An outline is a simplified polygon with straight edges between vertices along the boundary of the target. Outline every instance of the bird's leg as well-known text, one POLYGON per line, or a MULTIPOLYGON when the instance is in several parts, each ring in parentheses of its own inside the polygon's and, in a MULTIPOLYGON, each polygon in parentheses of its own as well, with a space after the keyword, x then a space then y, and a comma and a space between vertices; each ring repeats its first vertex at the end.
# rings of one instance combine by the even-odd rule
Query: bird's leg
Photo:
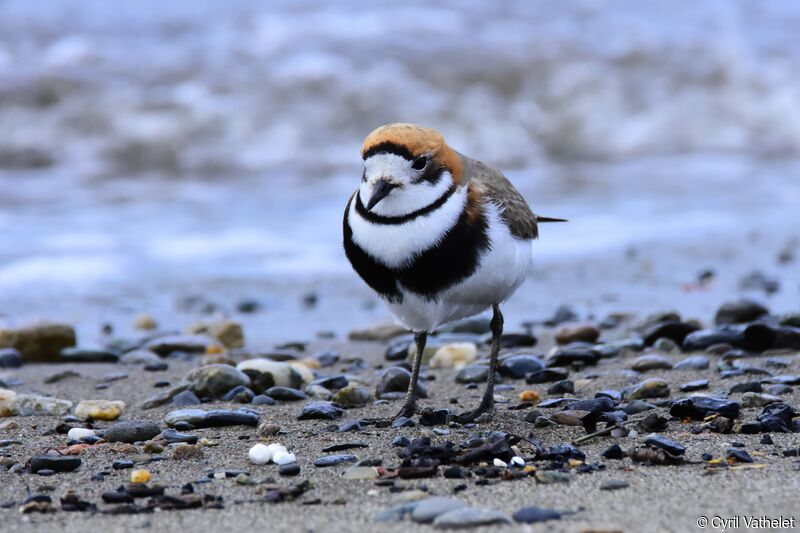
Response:
POLYGON ((417 384, 419 377, 421 363, 427 339, 428 332, 424 331, 413 334, 416 347, 416 351, 413 362, 411 376, 408 390, 402 407, 399 412, 395 415, 395 419, 401 417, 409 417, 413 416, 416 410, 416 394, 417 384))
POLYGON ((485 413, 491 413, 494 408, 494 393, 495 375, 497 370, 501 336, 503 331, 503 317, 498 304, 493 304, 493 315, 490 325, 492 333, 492 342, 490 356, 490 367, 485 390, 481 401, 477 408, 473 410, 458 416, 457 420, 462 423, 474 422, 479 416, 485 413))

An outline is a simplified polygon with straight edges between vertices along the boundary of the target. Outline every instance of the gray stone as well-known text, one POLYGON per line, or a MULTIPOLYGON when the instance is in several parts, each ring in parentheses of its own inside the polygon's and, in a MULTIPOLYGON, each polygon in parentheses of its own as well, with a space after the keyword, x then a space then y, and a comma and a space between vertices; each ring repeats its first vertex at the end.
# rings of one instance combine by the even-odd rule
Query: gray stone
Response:
POLYGON ((710 364, 708 357, 701 355, 695 355, 684 358, 673 367, 676 370, 701 370, 708 369, 710 364))
POLYGON ((200 405, 201 403, 200 399, 191 391, 186 390, 176 395, 172 398, 172 405, 176 407, 187 407, 191 406, 200 405))
POLYGON ((489 368, 487 365, 470 365, 462 368, 457 374, 455 378, 456 382, 465 384, 474 383, 483 383, 488 380, 489 368))
POLYGON ((158 424, 147 420, 126 420, 112 425, 103 432, 103 438, 110 442, 120 442, 131 443, 150 440, 161 433, 161 429, 158 424))
POLYGON ((189 372, 183 380, 188 384, 190 389, 202 398, 209 397, 218 399, 223 397, 229 391, 238 386, 250 386, 250 380, 247 375, 233 366, 222 364, 212 364, 195 369, 189 372))
POLYGON ((418 523, 428 523, 433 522, 436 517, 447 512, 467 507, 467 503, 457 499, 442 497, 429 497, 418 502, 411 514, 412 520, 418 523))
POLYGON ((438 516, 433 523, 434 528, 441 529, 456 529, 503 524, 512 524, 511 518, 505 514, 496 510, 484 508, 464 508, 451 511, 438 516))
POLYGON ((662 379, 656 378, 649 378, 635 385, 628 391, 626 391, 626 399, 629 400, 653 398, 668 397, 670 393, 668 383, 662 379))
MULTIPOLYGON (((411 372, 401 367, 391 367, 383 371, 376 389, 376 397, 381 398, 385 393, 396 392, 406 392, 410 384, 411 372)), ((427 390, 421 381, 417 383, 417 393, 418 397, 427 398, 427 390)))
POLYGON ((666 357, 656 354, 646 354, 636 358, 631 367, 634 370, 638 372, 644 372, 652 370, 667 369, 672 369, 672 364, 666 357))

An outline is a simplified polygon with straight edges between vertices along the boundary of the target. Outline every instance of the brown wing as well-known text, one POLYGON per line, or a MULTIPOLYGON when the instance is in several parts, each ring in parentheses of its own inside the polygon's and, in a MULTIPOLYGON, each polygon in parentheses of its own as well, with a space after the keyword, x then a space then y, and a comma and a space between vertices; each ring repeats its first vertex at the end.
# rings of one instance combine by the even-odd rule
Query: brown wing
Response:
POLYGON ((500 209, 500 216, 510 229, 511 234, 515 237, 521 239, 536 239, 538 236, 537 219, 525 200, 508 179, 499 171, 487 166, 481 162, 464 157, 465 167, 464 175, 468 178, 470 187, 476 187, 484 196, 494 202, 500 209))

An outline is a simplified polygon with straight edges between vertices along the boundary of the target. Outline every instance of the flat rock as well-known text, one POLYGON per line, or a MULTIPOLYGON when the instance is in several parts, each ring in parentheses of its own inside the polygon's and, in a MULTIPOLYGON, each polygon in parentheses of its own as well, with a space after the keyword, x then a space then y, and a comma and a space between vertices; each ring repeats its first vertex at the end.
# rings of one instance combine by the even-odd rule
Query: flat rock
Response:
POLYGON ((532 506, 528 506, 520 509, 514 513, 513 518, 516 522, 521 523, 530 524, 561 519, 562 515, 560 511, 532 506))
POLYGON ((672 369, 672 363, 666 357, 656 354, 646 354, 636 358, 632 364, 631 369, 640 372, 644 372, 652 370, 667 369, 672 369))
POLYGON ((781 398, 770 394, 754 392, 745 392, 741 398, 742 406, 746 408, 755 407, 763 407, 772 403, 782 402, 781 398))
POLYGON ((430 497, 419 501, 415 506, 411 514, 412 520, 418 523, 429 523, 433 522, 435 518, 447 512, 468 507, 466 502, 456 499, 444 497, 430 497))
POLYGON ((352 454, 336 454, 319 458, 314 461, 314 465, 317 467, 324 467, 335 466, 340 464, 354 462, 358 460, 358 457, 352 454))
POLYGON ((35 456, 31 458, 29 468, 32 473, 36 473, 45 470, 50 470, 56 472, 68 472, 73 471, 79 467, 82 462, 79 457, 63 455, 47 455, 35 456))
POLYGON ((456 509, 440 515, 434 520, 433 525, 435 529, 456 529, 503 524, 512 524, 511 518, 505 514, 496 510, 485 508, 471 508, 456 509))
POLYGON ((645 439, 645 444, 662 449, 674 456, 679 456, 685 453, 686 449, 682 444, 658 434, 650 434, 645 439))
POLYGON ((668 382, 658 378, 649 378, 633 386, 630 390, 626 391, 626 399, 629 400, 655 398, 668 397, 670 393, 668 382))
POLYGON ((54 323, 41 323, 19 328, 0 328, 0 348, 13 348, 20 352, 25 362, 58 362, 62 349, 76 345, 76 337, 75 330, 70 325, 54 323))
POLYGON ((150 440, 156 436, 161 432, 161 428, 152 421, 142 420, 126 420, 115 424, 106 429, 103 433, 103 438, 110 442, 120 442, 131 443, 150 440))
POLYGON ((202 354, 207 352, 208 347, 214 345, 214 340, 204 335, 165 335, 151 340, 143 347, 164 358, 174 352, 181 352, 198 354, 202 354))
POLYGON ((343 409, 337 405, 331 402, 318 400, 309 402, 304 406, 302 411, 298 418, 299 420, 322 419, 332 420, 340 418, 343 414, 343 409))
POLYGON ((594 323, 579 323, 571 322, 560 325, 556 330, 554 336, 557 343, 561 345, 568 344, 574 342, 580 342, 595 343, 600 336, 600 329, 594 323))
POLYGON ((488 365, 468 365, 459 370, 454 380, 458 383, 466 384, 475 383, 484 383, 488 380, 489 370, 488 365))
POLYGON ((684 358, 673 367, 676 370, 701 370, 708 369, 710 365, 708 357, 701 355, 695 355, 684 358))
POLYGON ((711 414, 717 413, 727 418, 734 419, 738 417, 740 406, 738 402, 701 395, 693 395, 675 402, 670 409, 670 415, 679 418, 690 418, 694 420, 701 420, 711 414))
POLYGON ((301 390, 289 387, 275 386, 264 391, 264 394, 278 401, 296 401, 303 400, 307 398, 306 394, 301 390))
POLYGON ((76 347, 68 347, 61 350, 59 360, 66 363, 116 363, 119 359, 119 354, 105 350, 76 347))
POLYGON ((701 379, 688 382, 680 385, 680 390, 683 392, 692 392, 707 389, 710 383, 708 379, 701 379))
POLYGON ((545 383, 563 380, 568 377, 569 373, 567 369, 556 367, 551 367, 538 370, 529 373, 525 375, 525 381, 529 384, 534 384, 545 383))
POLYGON ((239 408, 237 409, 225 409, 211 410, 207 411, 202 409, 182 409, 171 411, 164 417, 164 422, 171 427, 175 427, 181 423, 187 423, 196 428, 203 428, 241 425, 254 427, 258 425, 260 415, 257 411, 246 408, 239 408))

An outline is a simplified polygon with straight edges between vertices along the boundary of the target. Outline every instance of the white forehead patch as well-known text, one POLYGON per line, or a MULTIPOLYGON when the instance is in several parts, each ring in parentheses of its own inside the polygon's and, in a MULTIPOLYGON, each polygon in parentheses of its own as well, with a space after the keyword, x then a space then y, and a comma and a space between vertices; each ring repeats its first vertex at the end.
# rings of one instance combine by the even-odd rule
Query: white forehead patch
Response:
POLYGON ((365 162, 365 174, 368 181, 374 181, 380 178, 390 178, 395 181, 401 183, 408 183, 410 180, 411 166, 411 162, 398 155, 390 153, 379 153, 371 156, 365 162))

